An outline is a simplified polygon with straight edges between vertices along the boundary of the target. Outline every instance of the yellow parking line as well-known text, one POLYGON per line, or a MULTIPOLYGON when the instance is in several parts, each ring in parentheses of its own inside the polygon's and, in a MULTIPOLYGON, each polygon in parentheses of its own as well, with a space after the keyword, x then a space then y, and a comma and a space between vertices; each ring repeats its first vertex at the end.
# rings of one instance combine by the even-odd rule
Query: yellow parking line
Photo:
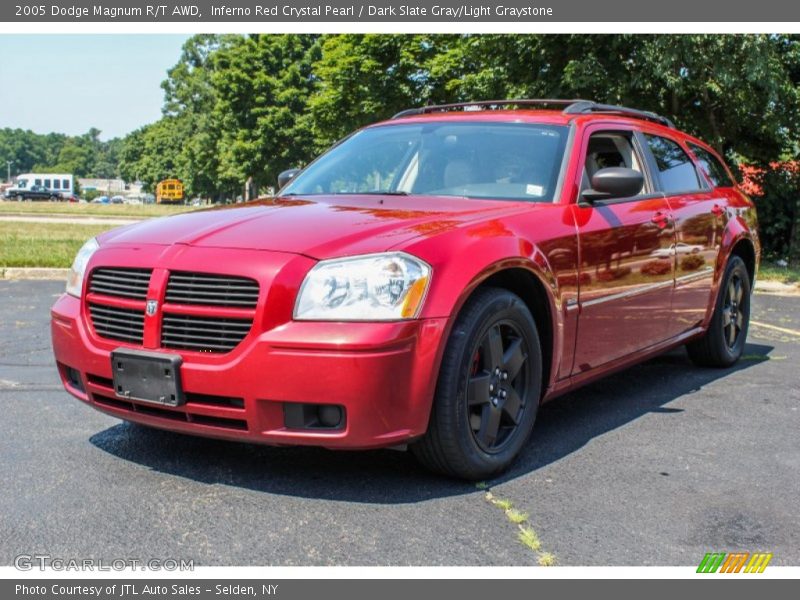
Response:
POLYGON ((777 331, 800 337, 800 331, 792 329, 786 328, 781 327, 769 324, 751 320, 750 324, 760 327, 777 331))

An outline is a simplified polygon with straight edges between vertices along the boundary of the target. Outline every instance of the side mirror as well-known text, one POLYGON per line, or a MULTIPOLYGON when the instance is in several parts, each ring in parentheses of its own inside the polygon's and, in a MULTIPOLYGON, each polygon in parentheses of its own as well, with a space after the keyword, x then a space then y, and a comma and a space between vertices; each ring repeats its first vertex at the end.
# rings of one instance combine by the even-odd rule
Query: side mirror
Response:
POLYGON ((281 172, 278 176, 278 189, 282 188, 290 182, 302 169, 297 168, 293 168, 281 172))
POLYGON ((592 188, 581 193, 582 199, 590 203, 597 200, 632 197, 640 193, 644 185, 644 177, 641 173, 632 169, 619 167, 611 167, 598 170, 591 178, 592 188))

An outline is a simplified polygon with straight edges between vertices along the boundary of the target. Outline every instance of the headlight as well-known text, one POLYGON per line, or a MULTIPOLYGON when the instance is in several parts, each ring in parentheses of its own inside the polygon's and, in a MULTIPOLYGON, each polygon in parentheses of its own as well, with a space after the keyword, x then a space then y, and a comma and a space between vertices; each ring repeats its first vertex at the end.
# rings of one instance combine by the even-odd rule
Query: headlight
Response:
POLYGON ((82 286, 85 273, 86 267, 91 257, 100 246, 94 237, 85 243, 78 252, 74 260, 67 278, 66 293, 77 297, 81 297, 82 286))
POLYGON ((300 320, 355 321, 414 319, 419 313, 430 281, 431 267, 421 260, 401 252, 393 252, 341 259, 321 261, 308 272, 295 304, 294 319, 300 320))

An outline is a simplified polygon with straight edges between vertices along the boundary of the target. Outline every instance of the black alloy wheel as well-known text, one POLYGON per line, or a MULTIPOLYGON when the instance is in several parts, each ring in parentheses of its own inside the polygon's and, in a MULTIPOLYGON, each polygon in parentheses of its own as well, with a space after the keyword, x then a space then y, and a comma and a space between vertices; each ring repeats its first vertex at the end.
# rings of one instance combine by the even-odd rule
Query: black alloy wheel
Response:
POLYGON ((699 366, 716 367, 729 367, 738 361, 744 351, 749 323, 751 300, 751 282, 749 272, 743 260, 737 255, 730 258, 721 281, 714 312, 708 327, 702 336, 690 342, 686 346, 690 359, 699 366))
POLYGON ((467 397, 469 425, 476 443, 484 452, 495 453, 502 450, 513 436, 521 421, 527 398, 528 373, 524 368, 529 352, 525 338, 517 326, 512 321, 503 321, 490 326, 478 343, 474 353, 472 366, 467 385, 467 397))
POLYGON ((741 309, 744 293, 744 285, 740 276, 734 272, 729 280, 725 290, 725 295, 722 312, 722 322, 725 340, 729 349, 733 351, 741 334, 744 324, 744 314, 741 309))
POLYGON ((505 289, 488 287, 476 290, 461 309, 450 333, 442 360, 428 430, 411 448, 416 457, 431 470, 458 478, 476 480, 491 478, 509 467, 521 450, 532 432, 542 389, 542 355, 536 323, 529 309, 520 297, 505 289))

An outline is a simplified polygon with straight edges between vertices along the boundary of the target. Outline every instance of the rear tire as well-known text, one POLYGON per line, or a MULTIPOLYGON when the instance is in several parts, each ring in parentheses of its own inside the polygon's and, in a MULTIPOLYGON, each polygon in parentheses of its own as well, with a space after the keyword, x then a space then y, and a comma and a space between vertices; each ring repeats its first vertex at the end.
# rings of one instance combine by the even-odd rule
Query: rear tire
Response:
POLYGON ((751 284, 748 271, 744 262, 739 256, 732 256, 726 268, 718 294, 714 312, 708 329, 702 337, 692 341, 686 345, 690 359, 699 366, 724 368, 729 367, 736 363, 743 353, 749 324, 751 292, 751 284))
POLYGON ((528 439, 533 428, 540 398, 542 369, 540 341, 534 319, 524 302, 512 292, 497 288, 484 288, 476 291, 463 308, 450 334, 442 361, 428 432, 410 448, 419 461, 429 469, 449 476, 471 480, 491 478, 509 467, 528 439))

